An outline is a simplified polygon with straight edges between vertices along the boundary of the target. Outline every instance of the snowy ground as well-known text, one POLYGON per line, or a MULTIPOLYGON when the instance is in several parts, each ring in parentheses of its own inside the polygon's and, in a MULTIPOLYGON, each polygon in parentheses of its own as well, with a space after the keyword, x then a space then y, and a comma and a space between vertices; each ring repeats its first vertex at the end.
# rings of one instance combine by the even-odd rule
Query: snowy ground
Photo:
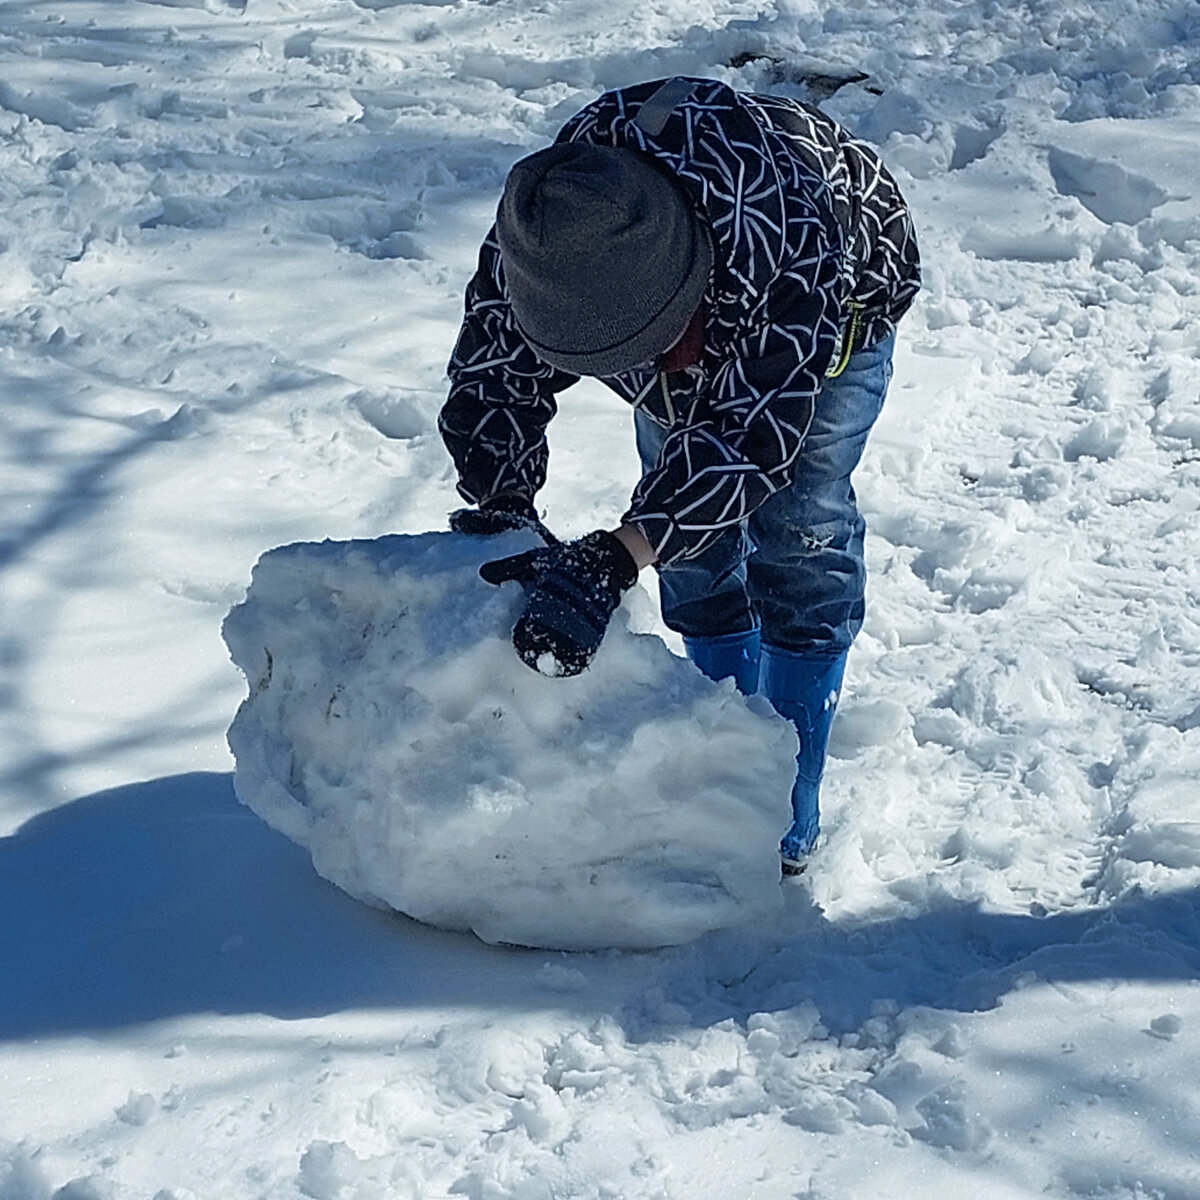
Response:
MULTIPOLYGON (((0 604, 0 1200, 244 1197, 696 1200, 948 1196, 1195 1200, 1200 1196, 1200 809, 1200 581, 1194 555, 1200 504, 1200 14, 1179 0, 690 2, 295 0, 24 0, 0 4, 0 604), (883 149, 917 211, 928 288, 904 328, 894 392, 861 471, 873 584, 868 626, 854 654, 826 792, 826 845, 777 918, 665 952, 569 955, 499 949, 368 909, 316 878, 308 857, 235 802, 224 733, 246 688, 218 633, 260 553, 277 544, 443 528, 453 482, 432 425, 464 286, 506 168, 600 89, 677 71, 809 96, 883 149)), ((635 470, 627 411, 597 388, 579 387, 556 424, 547 520, 560 534, 579 534, 619 514, 635 470)), ((634 623, 655 628, 651 597, 636 595, 634 623)))

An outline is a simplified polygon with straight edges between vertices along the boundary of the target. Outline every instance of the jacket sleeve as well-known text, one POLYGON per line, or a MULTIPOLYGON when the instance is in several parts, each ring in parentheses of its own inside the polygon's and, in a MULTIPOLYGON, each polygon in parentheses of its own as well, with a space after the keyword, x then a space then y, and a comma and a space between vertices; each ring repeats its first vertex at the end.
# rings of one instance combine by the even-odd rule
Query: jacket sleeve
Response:
POLYGON ((532 499, 545 482, 547 461, 546 427, 556 412, 555 394, 576 382, 578 377, 556 370, 538 358, 516 327, 504 290, 499 249, 492 229, 481 248, 477 272, 467 287, 464 320, 448 368, 451 386, 438 420, 439 431, 458 471, 458 493, 473 504, 503 493, 514 493, 532 499))
POLYGON ((668 436, 657 464, 639 482, 624 520, 637 526, 656 550, 660 566, 691 558, 702 552, 722 531, 745 520, 770 496, 790 484, 812 417, 816 398, 837 344, 840 307, 834 300, 837 281, 836 261, 819 246, 820 237, 814 229, 807 245, 775 281, 767 296, 762 321, 733 344, 731 353, 715 374, 709 390, 668 436))

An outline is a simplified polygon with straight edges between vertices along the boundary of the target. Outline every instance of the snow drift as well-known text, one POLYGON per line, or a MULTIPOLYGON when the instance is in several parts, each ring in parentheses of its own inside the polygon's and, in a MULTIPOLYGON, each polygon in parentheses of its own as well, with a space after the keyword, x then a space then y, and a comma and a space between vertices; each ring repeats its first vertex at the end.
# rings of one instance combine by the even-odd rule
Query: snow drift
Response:
POLYGON ((795 736, 763 703, 743 699, 729 682, 714 685, 653 635, 632 634, 619 613, 591 669, 575 679, 545 679, 521 665, 507 640, 522 597, 518 587, 492 588, 476 576, 481 561, 530 547, 534 537, 522 533, 486 540, 438 534, 286 546, 262 557, 245 601, 228 615, 223 632, 234 660, 246 675, 250 691, 229 732, 238 796, 257 814, 309 850, 319 873, 360 899, 448 929, 472 930, 485 940, 560 949, 668 946, 760 915, 780 905, 777 841, 787 822, 795 736))

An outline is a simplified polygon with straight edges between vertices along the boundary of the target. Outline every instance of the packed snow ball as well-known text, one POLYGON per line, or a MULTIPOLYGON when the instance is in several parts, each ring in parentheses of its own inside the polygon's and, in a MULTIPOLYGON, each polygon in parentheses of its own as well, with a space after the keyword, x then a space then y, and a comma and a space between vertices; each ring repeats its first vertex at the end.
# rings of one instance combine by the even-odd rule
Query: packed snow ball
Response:
POLYGON ((534 534, 519 532, 488 539, 441 533, 285 546, 262 557, 245 599, 224 621, 224 638, 250 689, 229 732, 238 795, 255 813, 310 851, 317 871, 353 896, 446 929, 474 931, 484 941, 555 949, 646 948, 680 943, 763 916, 781 905, 777 844, 788 822, 795 735, 765 704, 707 679, 654 635, 631 633, 619 613, 591 667, 575 679, 544 678, 521 663, 508 640, 523 597, 515 583, 494 588, 477 577, 480 563, 537 545, 534 534))

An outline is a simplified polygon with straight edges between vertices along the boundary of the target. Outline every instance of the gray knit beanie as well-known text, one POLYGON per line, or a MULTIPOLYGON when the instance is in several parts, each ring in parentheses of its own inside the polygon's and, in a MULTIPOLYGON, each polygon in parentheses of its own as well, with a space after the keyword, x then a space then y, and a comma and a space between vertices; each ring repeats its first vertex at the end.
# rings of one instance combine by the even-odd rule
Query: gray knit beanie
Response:
POLYGON ((577 375, 609 376, 657 358, 681 335, 702 300, 714 259, 710 234, 680 185, 648 157, 635 150, 563 142, 518 161, 510 171, 497 215, 496 228, 508 294, 517 324, 540 358, 553 366, 577 375))

